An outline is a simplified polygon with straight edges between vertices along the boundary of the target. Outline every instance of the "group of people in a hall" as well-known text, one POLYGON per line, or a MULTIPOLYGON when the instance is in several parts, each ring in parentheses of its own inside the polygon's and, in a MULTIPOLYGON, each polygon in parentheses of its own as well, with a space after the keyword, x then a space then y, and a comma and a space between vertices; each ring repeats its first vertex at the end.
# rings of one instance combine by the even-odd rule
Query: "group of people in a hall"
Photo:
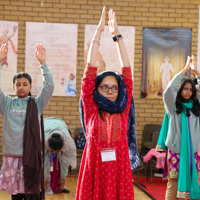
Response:
MULTIPOLYGON (((109 30, 117 47, 121 68, 121 74, 111 71, 105 71, 99 74, 96 64, 98 57, 101 36, 105 27, 106 9, 104 6, 100 20, 89 47, 86 64, 81 85, 80 112, 80 118, 87 140, 82 157, 76 192, 75 200, 129 200, 134 199, 134 194, 132 170, 141 164, 136 145, 135 122, 135 111, 133 97, 133 86, 132 73, 126 48, 117 24, 115 13, 111 8, 108 13, 108 24, 109 30)), ((45 192, 52 193, 70 192, 65 185, 65 181, 68 171, 68 166, 76 167, 76 148, 67 124, 61 119, 50 117, 43 120, 41 116, 49 102, 53 93, 54 87, 53 75, 46 63, 46 49, 40 44, 36 45, 35 55, 39 62, 43 77, 43 87, 41 93, 35 97, 31 96, 32 81, 29 73, 19 72, 13 78, 13 88, 17 96, 13 97, 6 95, 0 88, 0 111, 4 118, 3 141, 3 162, 0 174, 0 190, 11 194, 12 200, 45 200, 45 192)), ((183 75, 191 69, 200 81, 200 73, 197 67, 195 58, 188 56, 185 67, 170 81, 163 95, 164 104, 166 112, 158 141, 157 151, 166 151, 166 160, 164 174, 168 176, 168 181, 166 195, 166 200, 181 199, 200 199, 200 192, 198 178, 200 170, 200 156, 197 152, 200 148, 200 106, 194 81, 183 75)), ((0 63, 7 56, 8 44, 3 44, 0 49, 0 63)))

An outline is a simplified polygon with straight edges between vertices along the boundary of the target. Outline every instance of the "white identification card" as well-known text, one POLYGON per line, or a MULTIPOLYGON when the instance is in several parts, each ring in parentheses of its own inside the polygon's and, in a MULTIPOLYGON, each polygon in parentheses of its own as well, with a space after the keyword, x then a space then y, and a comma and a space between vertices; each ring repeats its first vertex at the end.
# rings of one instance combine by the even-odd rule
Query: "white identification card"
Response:
POLYGON ((116 161, 116 153, 115 149, 105 149, 101 151, 101 158, 102 162, 115 161, 116 161))
POLYGON ((53 172, 53 165, 51 165, 50 168, 50 172, 53 172))

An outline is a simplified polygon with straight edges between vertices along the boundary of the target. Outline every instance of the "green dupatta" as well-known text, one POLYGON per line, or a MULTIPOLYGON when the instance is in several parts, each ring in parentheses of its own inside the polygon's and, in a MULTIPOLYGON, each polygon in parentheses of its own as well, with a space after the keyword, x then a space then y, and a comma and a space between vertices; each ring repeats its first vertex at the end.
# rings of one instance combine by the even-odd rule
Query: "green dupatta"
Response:
POLYGON ((169 119, 167 114, 165 111, 165 113, 162 126, 160 132, 159 137, 157 142, 156 151, 160 152, 165 151, 166 151, 167 147, 166 147, 165 143, 167 136, 169 124, 169 119))
POLYGON ((180 160, 179 166, 178 187, 178 191, 177 196, 182 196, 187 195, 188 192, 190 192, 190 198, 193 199, 200 199, 200 191, 198 179, 198 175, 196 165, 194 154, 193 145, 191 136, 190 129, 189 117, 186 116, 186 108, 192 109, 191 108, 193 107, 193 103, 191 99, 188 103, 182 103, 182 104, 184 108, 183 112, 181 114, 181 139, 180 160))

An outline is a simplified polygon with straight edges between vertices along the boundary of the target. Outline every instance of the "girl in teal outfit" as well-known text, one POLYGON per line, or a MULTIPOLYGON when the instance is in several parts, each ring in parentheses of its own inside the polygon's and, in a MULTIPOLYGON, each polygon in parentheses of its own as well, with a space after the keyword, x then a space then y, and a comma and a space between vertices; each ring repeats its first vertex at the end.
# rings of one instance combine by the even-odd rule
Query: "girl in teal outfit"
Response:
POLYGON ((157 146, 157 151, 167 150, 167 163, 168 181, 166 195, 166 200, 187 199, 200 199, 200 192, 198 179, 198 175, 200 171, 199 165, 200 161, 200 156, 198 155, 198 151, 200 147, 200 106, 199 101, 196 97, 196 89, 194 84, 192 80, 183 75, 191 69, 200 79, 200 74, 197 68, 195 57, 188 57, 187 62, 185 68, 180 72, 174 76, 174 77, 168 85, 163 98, 166 112, 162 127, 158 141, 157 146))

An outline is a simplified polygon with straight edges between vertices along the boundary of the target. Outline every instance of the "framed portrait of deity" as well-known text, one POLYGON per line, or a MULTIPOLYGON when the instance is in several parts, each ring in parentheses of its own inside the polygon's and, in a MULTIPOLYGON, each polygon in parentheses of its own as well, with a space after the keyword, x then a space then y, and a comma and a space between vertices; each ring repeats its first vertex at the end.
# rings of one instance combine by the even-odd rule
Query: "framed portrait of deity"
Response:
MULTIPOLYGON (((143 28, 143 37, 142 60, 141 88, 141 98, 146 98, 153 99, 158 98, 158 99, 163 97, 163 94, 168 84, 175 74, 179 72, 180 70, 184 68, 187 58, 187 56, 191 56, 192 29, 186 28, 143 28)), ((188 72, 188 76, 190 75, 188 72)))

